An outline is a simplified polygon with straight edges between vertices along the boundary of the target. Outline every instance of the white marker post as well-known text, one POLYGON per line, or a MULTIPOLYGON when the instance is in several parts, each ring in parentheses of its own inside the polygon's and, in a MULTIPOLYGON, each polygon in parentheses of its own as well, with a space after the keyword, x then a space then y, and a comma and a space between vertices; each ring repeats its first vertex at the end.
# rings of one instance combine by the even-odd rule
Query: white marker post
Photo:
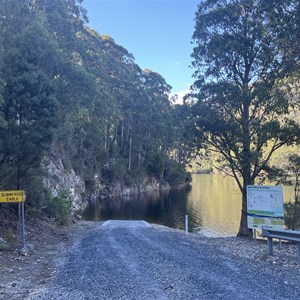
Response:
POLYGON ((187 237, 188 233, 188 215, 185 215, 185 234, 187 237))
POLYGON ((253 229, 253 238, 256 242, 256 237, 257 237, 256 233, 256 229, 253 229))

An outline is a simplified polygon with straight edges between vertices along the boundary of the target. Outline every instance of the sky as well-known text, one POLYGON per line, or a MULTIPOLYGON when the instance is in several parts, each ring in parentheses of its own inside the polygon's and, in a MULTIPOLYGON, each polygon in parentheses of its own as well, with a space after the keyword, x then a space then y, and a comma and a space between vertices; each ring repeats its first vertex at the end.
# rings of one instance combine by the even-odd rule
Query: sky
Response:
POLYGON ((176 93, 180 96, 187 92, 189 88, 194 81, 192 77, 194 70, 190 67, 192 60, 190 56, 193 48, 192 41, 192 36, 194 29, 194 17, 200 0, 83 0, 83 6, 87 11, 89 22, 88 26, 94 29, 101 34, 106 34, 113 38, 115 42, 128 50, 135 58, 136 63, 143 69, 147 68, 159 73, 163 76, 168 84, 172 86, 172 93, 176 93))

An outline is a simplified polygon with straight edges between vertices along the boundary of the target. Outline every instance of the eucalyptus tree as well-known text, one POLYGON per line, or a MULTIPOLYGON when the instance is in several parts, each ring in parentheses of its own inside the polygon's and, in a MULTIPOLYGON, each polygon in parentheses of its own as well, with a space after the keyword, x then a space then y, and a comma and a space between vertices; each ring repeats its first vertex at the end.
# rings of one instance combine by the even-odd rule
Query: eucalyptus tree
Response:
MULTIPOLYGON (((3 69, 3 63, 2 58, 3 60, 3 54, 0 48, 0 128, 5 128, 6 124, 6 122, 3 113, 3 106, 4 102, 3 93, 5 85, 3 69)), ((1 38, 0 36, 0 46, 1 48, 2 43, 1 38)), ((0 141, 0 146, 1 144, 1 139, 0 141)), ((1 149, 1 145, 0 147, 1 149)))
POLYGON ((84 67, 96 77, 96 83, 100 90, 104 93, 104 97, 98 99, 99 104, 102 103, 102 112, 98 122, 102 124, 103 132, 102 132, 107 163, 107 167, 111 169, 110 163, 115 164, 119 163, 119 172, 125 172, 120 168, 126 168, 128 173, 138 173, 138 170, 142 170, 147 156, 151 151, 158 151, 170 136, 170 127, 168 123, 170 119, 169 115, 171 108, 168 98, 170 88, 162 77, 162 76, 149 70, 141 70, 139 66, 135 63, 133 55, 129 53, 126 49, 119 45, 110 37, 106 35, 102 35, 86 27, 86 31, 79 35, 79 39, 86 45, 80 53, 84 67), (126 160, 126 166, 123 164, 126 160))
POLYGON ((300 2, 297 0, 271 0, 266 2, 266 6, 267 16, 270 22, 273 27, 273 33, 280 48, 283 53, 293 59, 286 61, 295 64, 295 63, 299 64, 300 58, 300 2))
POLYGON ((87 33, 85 22, 87 22, 86 11, 81 5, 82 1, 78 0, 59 0, 55 1, 45 0, 33 0, 29 2, 31 11, 39 15, 44 19, 45 25, 51 37, 57 44, 60 50, 61 62, 59 67, 55 76, 56 94, 58 101, 59 108, 57 111, 57 123, 60 130, 56 130, 52 146, 53 152, 61 157, 65 168, 74 168, 76 173, 81 176, 90 186, 91 179, 103 161, 101 138, 102 129, 100 120, 103 116, 103 106, 105 106, 103 92, 98 88, 97 81, 97 77, 91 72, 88 64, 84 61, 86 54, 92 46, 88 45, 90 41, 83 38, 87 33))
POLYGON ((2 93, 3 102, 2 111, 7 126, 0 129, 1 149, 0 148, 1 184, 7 188, 24 188, 24 183, 29 181, 30 176, 37 170, 44 154, 48 149, 51 143, 53 132, 56 122, 55 114, 57 107, 57 100, 55 96, 55 83, 53 79, 59 64, 59 53, 57 45, 51 38, 42 19, 32 13, 26 1, 16 0, 9 0, 2 4, 0 9, 1 27, 1 36, 0 55, 2 60, 1 69, 1 76, 4 83, 2 93))
POLYGON ((192 112, 192 109, 189 104, 184 101, 183 104, 175 104, 173 107, 172 117, 173 137, 173 149, 171 152, 171 157, 179 163, 186 165, 190 163, 192 159, 196 157, 199 153, 199 145, 196 141, 199 133, 194 127, 194 121, 191 116, 192 112))
POLYGON ((102 103, 102 118, 98 117, 103 129, 104 145, 108 168, 110 168, 109 162, 126 161, 126 166, 127 172, 134 170, 133 174, 138 169, 142 169, 144 164, 147 152, 162 145, 163 136, 166 136, 166 129, 162 130, 163 126, 167 126, 168 117, 167 112, 171 107, 168 99, 168 95, 170 88, 162 77, 158 74, 149 70, 141 70, 139 66, 135 63, 133 55, 129 53, 126 49, 119 45, 109 36, 100 34, 86 27, 86 31, 79 35, 79 39, 86 45, 80 53, 84 67, 96 77, 96 83, 100 90, 105 94, 97 100, 102 103))
POLYGON ((27 2, 30 10, 43 16, 45 20, 45 25, 48 29, 54 39, 56 39, 59 44, 62 51, 68 50, 71 57, 72 53, 72 50, 76 49, 77 45, 76 34, 82 30, 84 23, 88 21, 85 10, 82 5, 83 0, 30 0, 22 2, 27 2))
POLYGON ((208 0, 201 2, 196 13, 195 28, 193 39, 195 45, 192 56, 194 60, 193 65, 196 70, 193 96, 194 100, 193 111, 196 128, 201 135, 201 142, 205 143, 207 150, 219 153, 224 159, 223 171, 234 177, 242 193, 242 209, 239 236, 248 234, 246 214, 247 207, 246 186, 255 183, 255 179, 270 168, 269 161, 273 153, 284 145, 294 143, 299 137, 299 125, 290 116, 292 98, 288 97, 281 85, 285 78, 292 72, 295 65, 291 64, 293 57, 287 57, 276 42, 273 25, 270 18, 272 8, 266 5, 268 1, 264 0, 208 0))
POLYGON ((160 177, 163 178, 164 166, 164 162, 168 155, 168 151, 173 146, 173 138, 174 136, 171 116, 173 112, 173 109, 169 101, 169 97, 171 86, 167 84, 164 78, 160 74, 145 68, 142 75, 143 85, 142 85, 145 92, 144 107, 141 111, 144 124, 143 137, 140 138, 141 144, 140 148, 141 162, 143 162, 145 158, 150 157, 150 161, 152 160, 153 154, 157 159, 162 161, 162 165, 160 177))
POLYGON ((285 88, 286 90, 294 100, 294 104, 298 111, 298 121, 299 123, 300 100, 300 58, 300 2, 297 0, 273 0, 269 1, 266 1, 267 16, 270 20, 273 30, 274 37, 281 51, 287 59, 283 60, 283 64, 285 64, 287 68, 291 68, 294 71, 285 82, 285 88))
POLYGON ((84 51, 80 52, 84 66, 89 72, 95 76, 95 85, 102 94, 99 98, 94 101, 98 108, 95 112, 98 116, 98 123, 102 126, 103 145, 106 157, 107 168, 110 168, 111 158, 118 156, 127 156, 127 166, 130 171, 131 165, 131 145, 133 121, 132 120, 132 113, 134 104, 139 96, 138 90, 140 69, 134 62, 134 58, 126 49, 119 45, 110 37, 106 35, 102 35, 88 28, 78 37, 85 44, 84 51))

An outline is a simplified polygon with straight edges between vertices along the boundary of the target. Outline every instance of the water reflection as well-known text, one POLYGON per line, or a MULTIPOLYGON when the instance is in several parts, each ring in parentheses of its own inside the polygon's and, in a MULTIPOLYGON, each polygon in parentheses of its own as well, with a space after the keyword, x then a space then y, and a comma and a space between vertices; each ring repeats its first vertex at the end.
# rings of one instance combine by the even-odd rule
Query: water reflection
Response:
MULTIPOLYGON (((130 197, 114 198, 100 199, 100 200, 90 204, 84 214, 84 218, 90 220, 107 220, 111 219, 130 220, 144 220, 149 222, 163 225, 174 228, 184 229, 184 217, 188 212, 188 190, 181 190, 179 191, 172 191, 168 193, 159 192, 143 194, 136 197, 132 196, 130 197)), ((201 226, 200 219, 197 220, 191 215, 189 227, 191 231, 195 226, 201 226)))
MULTIPOLYGON (((103 199, 90 204, 84 215, 84 219, 94 220, 125 219, 144 220, 153 223, 159 224, 178 229, 184 229, 184 218, 186 214, 189 216, 189 231, 199 229, 210 235, 216 235, 229 236, 237 234, 239 225, 241 208, 241 195, 237 185, 233 179, 229 177, 224 178, 219 175, 194 175, 191 190, 172 191, 169 193, 158 193, 144 194, 137 197, 130 197, 103 199)), ((284 199, 290 199, 292 194, 292 187, 284 189, 284 199)))
POLYGON ((188 196, 189 209, 190 213, 201 217, 203 225, 202 225, 201 229, 206 232, 217 235, 222 235, 226 236, 231 235, 236 235, 239 226, 241 206, 241 194, 235 181, 229 177, 223 177, 219 175, 197 175, 193 177, 193 183, 191 191, 188 196))

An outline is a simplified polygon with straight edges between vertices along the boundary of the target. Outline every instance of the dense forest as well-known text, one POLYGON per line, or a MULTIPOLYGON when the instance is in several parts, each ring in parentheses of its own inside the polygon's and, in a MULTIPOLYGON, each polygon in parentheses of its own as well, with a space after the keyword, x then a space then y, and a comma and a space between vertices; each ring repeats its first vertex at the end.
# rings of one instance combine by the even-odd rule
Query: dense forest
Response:
POLYGON ((104 182, 118 181, 128 186, 143 179, 146 174, 172 186, 184 183, 186 179, 184 163, 185 157, 182 145, 179 108, 174 107, 169 100, 170 87, 161 75, 148 69, 143 70, 135 63, 133 55, 108 36, 100 34, 87 26, 87 17, 81 1, 73 0, 31 0, 7 0, 0 3, 0 104, 1 108, 0 123, 0 181, 1 189, 25 189, 27 194, 27 205, 38 207, 46 206, 52 191, 46 190, 43 184, 43 176, 49 160, 61 159, 65 170, 73 169, 84 181, 86 192, 93 192, 97 178, 104 182))

